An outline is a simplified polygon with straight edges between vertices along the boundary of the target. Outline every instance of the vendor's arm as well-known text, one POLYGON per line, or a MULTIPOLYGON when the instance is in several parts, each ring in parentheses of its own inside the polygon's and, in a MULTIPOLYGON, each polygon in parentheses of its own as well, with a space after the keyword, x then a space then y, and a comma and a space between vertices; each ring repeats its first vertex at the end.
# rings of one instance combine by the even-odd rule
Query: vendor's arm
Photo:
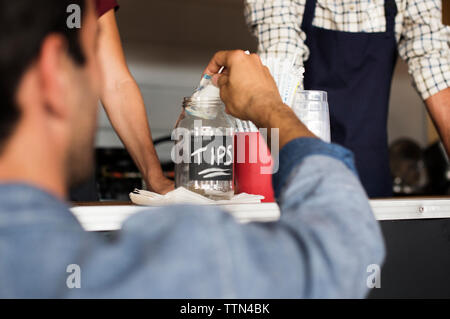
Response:
POLYGON ((161 166, 154 147, 142 95, 136 82, 129 70, 125 59, 115 18, 114 10, 110 10, 99 19, 101 31, 99 42, 99 57, 104 77, 104 87, 101 99, 110 120, 114 128, 140 170, 150 190, 160 193, 166 193, 174 188, 174 183, 164 177, 161 166))
POLYGON ((404 22, 402 28, 402 33, 398 45, 399 54, 408 64, 409 72, 413 78, 415 87, 425 102, 433 120, 437 127, 448 154, 450 154, 450 95, 449 91, 450 83, 450 52, 448 34, 448 28, 442 24, 441 13, 441 1, 431 1, 423 2, 423 6, 419 11, 413 1, 410 0, 405 3, 404 13, 405 11, 404 22))
POLYGON ((447 88, 432 96, 426 100, 426 105, 437 128, 442 141, 445 147, 447 154, 450 154, 450 88, 447 88))

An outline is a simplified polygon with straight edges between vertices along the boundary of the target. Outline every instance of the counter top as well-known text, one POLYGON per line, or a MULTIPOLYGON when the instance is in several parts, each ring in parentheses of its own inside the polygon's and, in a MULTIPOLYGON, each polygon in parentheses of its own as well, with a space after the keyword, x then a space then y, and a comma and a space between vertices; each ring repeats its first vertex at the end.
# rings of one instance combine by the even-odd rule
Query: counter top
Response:
MULTIPOLYGON (((385 199, 371 200, 370 202, 377 220, 401 220, 450 218, 450 199, 446 198, 402 198, 400 199, 385 199)), ((86 231, 110 231, 119 230, 125 219, 137 213, 151 213, 158 207, 142 207, 133 205, 127 202, 101 202, 97 203, 78 203, 73 206, 71 210, 80 222, 86 231)), ((262 203, 258 204, 221 205, 220 208, 228 212, 240 223, 255 222, 269 222, 278 220, 280 216, 280 211, 277 203, 262 203)))

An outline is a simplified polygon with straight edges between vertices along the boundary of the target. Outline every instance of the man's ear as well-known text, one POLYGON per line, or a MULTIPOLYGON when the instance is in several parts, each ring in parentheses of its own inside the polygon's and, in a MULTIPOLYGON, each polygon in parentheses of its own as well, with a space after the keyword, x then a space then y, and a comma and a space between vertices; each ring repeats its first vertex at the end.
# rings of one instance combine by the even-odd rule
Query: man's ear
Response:
POLYGON ((69 78, 69 59, 67 53, 67 47, 65 39, 62 36, 55 34, 46 37, 42 45, 40 54, 37 66, 39 71, 41 83, 41 90, 46 109, 51 115, 60 118, 66 118, 70 111, 66 102, 68 98, 71 85, 69 78))

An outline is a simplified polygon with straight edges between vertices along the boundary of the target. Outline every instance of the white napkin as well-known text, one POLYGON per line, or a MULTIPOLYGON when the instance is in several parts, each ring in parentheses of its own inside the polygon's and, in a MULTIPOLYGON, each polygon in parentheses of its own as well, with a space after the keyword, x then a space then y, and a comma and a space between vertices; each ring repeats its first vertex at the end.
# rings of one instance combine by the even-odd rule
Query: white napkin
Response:
POLYGON ((259 204, 265 197, 261 195, 254 195, 243 193, 236 195, 231 200, 212 200, 194 192, 190 191, 183 187, 180 187, 164 195, 163 195, 143 190, 136 190, 129 194, 131 200, 134 204, 144 206, 162 206, 176 204, 186 204, 209 205, 245 204, 259 204))

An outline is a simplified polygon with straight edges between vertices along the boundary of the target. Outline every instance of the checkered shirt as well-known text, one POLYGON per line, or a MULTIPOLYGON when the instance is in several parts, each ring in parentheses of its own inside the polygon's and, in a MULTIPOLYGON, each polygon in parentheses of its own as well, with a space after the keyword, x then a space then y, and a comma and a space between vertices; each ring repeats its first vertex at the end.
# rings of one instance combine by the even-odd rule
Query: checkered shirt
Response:
MULTIPOLYGON (((424 100, 450 86, 450 28, 442 25, 441 8, 441 0, 395 0, 399 11, 396 17, 395 32, 400 57, 407 62, 415 87, 424 100)), ((301 65, 308 59, 309 51, 305 43, 306 35, 301 28, 302 21, 306 0, 246 0, 245 15, 248 23, 253 33, 259 39, 259 53, 263 56, 272 55, 291 58, 298 54, 296 64, 301 65)), ((347 32, 385 32, 386 26, 384 0, 318 0, 313 21, 314 26, 331 30, 337 30, 347 32)))

